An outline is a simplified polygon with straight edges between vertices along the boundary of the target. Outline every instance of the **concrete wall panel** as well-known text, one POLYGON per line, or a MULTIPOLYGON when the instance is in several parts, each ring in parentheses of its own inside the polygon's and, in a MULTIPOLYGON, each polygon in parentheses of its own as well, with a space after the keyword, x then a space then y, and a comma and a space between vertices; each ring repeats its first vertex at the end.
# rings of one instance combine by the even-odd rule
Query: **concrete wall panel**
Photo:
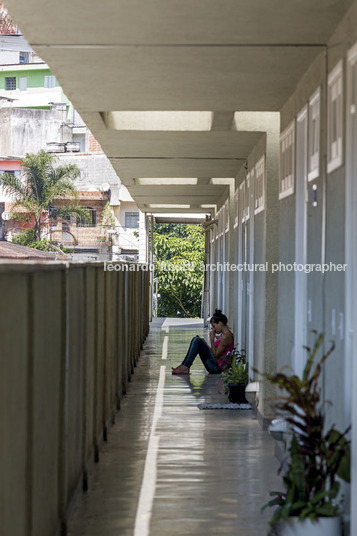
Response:
POLYGON ((105 287, 104 280, 105 272, 98 270, 97 273, 97 336, 96 360, 97 362, 96 379, 96 438, 102 437, 103 430, 105 421, 103 417, 104 413, 104 337, 104 321, 105 299, 105 287))
POLYGON ((61 361, 64 357, 60 330, 62 313, 61 288, 61 271, 34 274, 33 279, 32 311, 33 369, 33 408, 32 451, 33 455, 32 470, 32 526, 33 534, 40 536, 51 534, 52 527, 58 522, 59 464, 60 424, 60 407, 62 399, 60 389, 61 361))
MULTIPOLYGON (((295 330, 294 326, 295 310, 295 275, 294 271, 282 271, 279 272, 278 289, 278 345, 277 368, 279 369, 286 364, 293 366, 291 359, 294 345, 294 336, 295 330)), ((295 194, 279 201, 280 209, 280 217, 282 224, 279 229, 279 262, 285 264, 293 264, 295 260, 295 194)))
POLYGON ((94 410, 94 392, 96 384, 95 369, 95 360, 96 356, 95 345, 95 334, 96 328, 95 323, 96 319, 95 310, 95 300, 92 298, 95 291, 95 268, 86 268, 85 305, 85 363, 86 371, 85 394, 86 420, 85 443, 85 460, 87 461, 92 454, 94 442, 94 420, 93 416, 94 410))
POLYGON ((115 307, 116 273, 114 272, 105 272, 105 290, 106 294, 105 301, 105 382, 106 388, 104 393, 105 399, 105 413, 107 416, 112 414, 115 403, 115 384, 114 361, 114 339, 115 321, 114 323, 115 307))
MULTIPOLYGON (((335 351, 326 363, 324 381, 324 389, 327 399, 335 401, 333 406, 327 406, 327 425, 335 423, 340 429, 344 429, 344 407, 341 395, 344 391, 344 370, 345 364, 344 347, 345 343, 344 338, 345 298, 345 271, 327 271, 324 276, 324 291, 325 301, 324 330, 327 349, 330 340, 335 340, 335 351)), ((345 262, 345 229, 340 223, 341 215, 345 215, 345 194, 344 167, 341 167, 327 177, 326 211, 327 215, 326 228, 326 263, 332 262, 337 265, 345 262)))
POLYGON ((28 335, 28 285, 26 276, 22 274, 1 274, 0 283, 0 293, 2 300, 2 310, 0 316, 1 351, 0 355, 1 363, 0 386, 1 399, 0 410, 0 457, 2 461, 0 465, 0 507, 1 533, 15 536, 25 536, 28 522, 28 489, 27 485, 28 437, 27 429, 28 423, 28 393, 27 380, 29 372, 28 335))
POLYGON ((124 289, 125 275, 121 270, 118 274, 118 287, 117 289, 118 309, 117 332, 118 356, 117 381, 119 398, 121 398, 125 391, 124 380, 125 382, 125 355, 126 357, 125 348, 125 306, 124 302, 125 288, 124 289))
POLYGON ((83 306, 84 302, 83 281, 83 269, 76 268, 70 271, 68 280, 69 288, 69 357, 68 390, 68 471, 67 475, 68 489, 68 495, 72 496, 76 489, 81 474, 82 464, 83 435, 82 431, 84 415, 83 392, 84 379, 83 354, 83 341, 82 336, 84 327, 83 322, 83 306))

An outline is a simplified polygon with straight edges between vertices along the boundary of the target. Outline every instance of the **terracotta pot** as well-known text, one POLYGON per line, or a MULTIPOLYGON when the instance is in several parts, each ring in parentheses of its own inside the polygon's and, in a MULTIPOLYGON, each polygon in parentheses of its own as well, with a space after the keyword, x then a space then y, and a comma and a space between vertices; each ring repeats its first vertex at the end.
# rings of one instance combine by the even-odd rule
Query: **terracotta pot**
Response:
POLYGON ((341 521, 340 517, 321 517, 315 523, 309 519, 301 521, 296 517, 290 517, 286 520, 281 521, 281 536, 341 536, 342 532, 341 527, 341 521))

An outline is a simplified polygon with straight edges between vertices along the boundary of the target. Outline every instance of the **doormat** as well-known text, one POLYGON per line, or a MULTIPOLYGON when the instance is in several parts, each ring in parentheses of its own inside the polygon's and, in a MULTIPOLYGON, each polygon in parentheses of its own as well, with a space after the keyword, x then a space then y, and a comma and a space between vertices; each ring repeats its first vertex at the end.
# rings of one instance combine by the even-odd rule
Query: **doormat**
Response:
POLYGON ((197 406, 200 410, 217 409, 241 410, 249 410, 253 407, 249 404, 227 403, 224 404, 202 403, 197 406))

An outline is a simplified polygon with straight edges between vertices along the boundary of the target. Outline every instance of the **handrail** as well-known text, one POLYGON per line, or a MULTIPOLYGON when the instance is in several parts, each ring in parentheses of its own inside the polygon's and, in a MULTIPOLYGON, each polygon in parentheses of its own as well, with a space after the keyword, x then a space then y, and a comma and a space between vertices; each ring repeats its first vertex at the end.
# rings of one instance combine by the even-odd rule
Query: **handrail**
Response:
POLYGON ((5 405, 0 407, 0 421, 2 442, 3 464, 0 500, 2 506, 2 534, 34 534, 44 536, 58 532, 66 533, 68 510, 77 492, 88 487, 88 475, 91 464, 99 459, 101 443, 107 439, 107 431, 113 421, 138 358, 141 346, 148 332, 149 318, 149 271, 104 271, 104 263, 36 262, 2 262, 0 266, 0 293, 2 297, 2 311, 0 315, 1 366, 0 389, 5 405))

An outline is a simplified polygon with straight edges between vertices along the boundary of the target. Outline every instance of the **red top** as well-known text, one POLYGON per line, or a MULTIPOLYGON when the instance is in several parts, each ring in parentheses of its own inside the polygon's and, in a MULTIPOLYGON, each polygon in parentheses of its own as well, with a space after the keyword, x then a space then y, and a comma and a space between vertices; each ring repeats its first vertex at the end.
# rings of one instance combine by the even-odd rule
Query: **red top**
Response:
MULTIPOLYGON (((232 351, 234 347, 234 336, 232 332, 230 332, 233 337, 233 342, 226 347, 224 353, 217 358, 217 363, 220 369, 223 370, 227 365, 230 360, 230 359, 226 357, 228 353, 232 351)), ((214 341, 214 345, 216 349, 218 347, 220 342, 220 338, 214 341)))

